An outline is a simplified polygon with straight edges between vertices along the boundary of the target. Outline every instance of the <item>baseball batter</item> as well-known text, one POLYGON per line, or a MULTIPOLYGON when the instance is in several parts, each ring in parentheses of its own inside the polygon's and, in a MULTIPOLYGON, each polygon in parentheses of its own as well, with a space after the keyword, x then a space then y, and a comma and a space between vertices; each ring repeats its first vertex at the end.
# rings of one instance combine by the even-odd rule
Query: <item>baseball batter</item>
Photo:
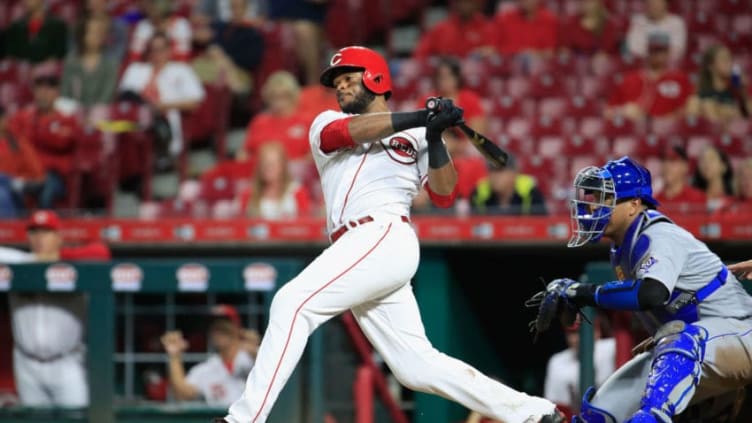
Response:
MULTIPOLYGON (((722 261, 703 243, 655 209, 659 205, 652 195, 650 172, 626 156, 600 167, 588 167, 580 171, 574 182, 578 197, 572 201, 571 212, 574 234, 568 246, 575 247, 607 237, 612 241, 611 262, 618 280, 599 285, 582 284, 570 279, 558 279, 549 284, 541 312, 552 304, 573 307, 593 306, 606 309, 635 311, 653 337, 636 347, 636 356, 613 374, 597 391, 592 388, 585 393, 580 414, 574 421, 591 423, 618 422, 670 422, 691 404, 731 392, 752 382, 752 300, 722 261)), ((702 421, 718 421, 710 417, 702 421)))
POLYGON ((510 423, 558 422, 562 419, 551 402, 516 391, 493 380, 467 364, 437 351, 427 339, 410 282, 416 271, 419 260, 419 242, 409 220, 411 201, 423 183, 436 204, 446 206, 451 205, 457 175, 440 135, 442 131, 461 120, 463 112, 448 100, 442 100, 437 112, 429 114, 427 110, 391 114, 386 102, 391 92, 391 79, 386 61, 375 51, 361 47, 345 47, 333 55, 329 67, 321 76, 321 84, 335 88, 341 111, 324 111, 314 120, 309 133, 311 149, 320 175, 326 207, 327 226, 332 244, 296 277, 277 291, 271 306, 269 324, 260 346, 256 363, 248 378, 243 396, 233 404, 224 420, 231 423, 264 423, 280 392, 300 359, 310 334, 330 318, 351 310, 365 334, 402 384, 411 389, 443 396, 487 416, 510 423))

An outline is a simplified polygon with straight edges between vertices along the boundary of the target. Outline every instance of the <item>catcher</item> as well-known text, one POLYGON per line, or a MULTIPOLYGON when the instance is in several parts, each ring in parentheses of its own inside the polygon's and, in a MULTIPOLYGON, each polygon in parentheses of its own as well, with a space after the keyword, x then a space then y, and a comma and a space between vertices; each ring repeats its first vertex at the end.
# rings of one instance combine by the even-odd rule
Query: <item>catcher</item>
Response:
POLYGON ((558 279, 549 283, 546 289, 529 300, 528 306, 538 307, 538 317, 531 325, 536 334, 546 330, 555 318, 565 325, 573 323, 580 307, 589 306, 605 309, 634 311, 652 337, 635 347, 635 356, 606 380, 597 392, 591 387, 585 392, 580 414, 572 420, 579 423, 654 422, 670 423, 690 405, 711 398, 733 394, 752 380, 752 299, 719 258, 703 243, 656 210, 658 203, 652 196, 650 172, 628 157, 606 163, 603 167, 585 167, 574 179, 575 197, 570 204, 573 234, 567 246, 577 247, 607 238, 613 243, 610 252, 612 266, 619 280, 598 285, 580 283, 571 279, 558 279))

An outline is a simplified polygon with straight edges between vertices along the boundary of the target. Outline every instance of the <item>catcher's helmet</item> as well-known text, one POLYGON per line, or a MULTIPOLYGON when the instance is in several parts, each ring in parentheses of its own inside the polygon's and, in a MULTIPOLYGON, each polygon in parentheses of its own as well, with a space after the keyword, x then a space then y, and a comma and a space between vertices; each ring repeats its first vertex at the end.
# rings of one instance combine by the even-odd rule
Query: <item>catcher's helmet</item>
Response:
POLYGON ((568 244, 571 247, 581 246, 588 242, 596 242, 600 240, 609 221, 613 209, 620 200, 639 198, 646 204, 652 207, 658 206, 658 202, 653 198, 650 172, 627 156, 615 160, 609 161, 602 167, 589 166, 579 171, 574 182, 575 195, 570 204, 570 211, 573 235, 568 244))
POLYGON ((387 100, 391 94, 392 84, 388 65, 386 61, 380 54, 373 50, 365 47, 357 46, 350 46, 339 49, 331 58, 329 67, 321 74, 320 79, 321 84, 325 86, 334 87, 333 82, 337 75, 344 72, 363 71, 363 83, 366 88, 375 94, 380 95, 384 95, 387 100))

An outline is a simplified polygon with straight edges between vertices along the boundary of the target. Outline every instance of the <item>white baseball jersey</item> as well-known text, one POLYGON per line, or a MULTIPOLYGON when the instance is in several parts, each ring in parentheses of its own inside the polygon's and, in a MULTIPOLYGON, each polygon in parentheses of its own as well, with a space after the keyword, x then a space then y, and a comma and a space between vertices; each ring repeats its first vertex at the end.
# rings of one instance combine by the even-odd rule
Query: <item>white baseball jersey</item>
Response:
MULTIPOLYGON (((579 391, 579 380, 580 364, 577 351, 571 348, 567 348, 552 355, 548 361, 544 384, 544 398, 558 404, 564 404, 571 407, 578 405, 581 398, 579 391)), ((616 345, 614 337, 595 340, 593 352, 593 362, 595 373, 595 385, 600 387, 615 370, 615 361, 616 345)))
POLYGON ((213 354, 206 360, 193 366, 189 371, 186 377, 187 381, 201 392, 201 397, 210 405, 221 406, 228 406, 242 395, 245 385, 245 381, 255 362, 248 352, 241 350, 236 355, 230 369, 218 354, 213 354))
POLYGON ((46 361, 70 353, 83 346, 84 323, 86 316, 86 296, 80 293, 11 293, 9 297, 12 317, 13 336, 16 347, 26 355, 39 360, 46 361))
POLYGON ((328 110, 318 115, 311 126, 309 138, 313 155, 320 177, 326 207, 327 227, 330 232, 350 220, 360 218, 374 212, 378 212, 408 216, 412 201, 427 178, 428 165, 427 144, 425 137, 425 128, 412 128, 369 143, 360 143, 348 151, 337 150, 330 153, 324 153, 320 147, 322 130, 334 121, 354 115, 328 110))

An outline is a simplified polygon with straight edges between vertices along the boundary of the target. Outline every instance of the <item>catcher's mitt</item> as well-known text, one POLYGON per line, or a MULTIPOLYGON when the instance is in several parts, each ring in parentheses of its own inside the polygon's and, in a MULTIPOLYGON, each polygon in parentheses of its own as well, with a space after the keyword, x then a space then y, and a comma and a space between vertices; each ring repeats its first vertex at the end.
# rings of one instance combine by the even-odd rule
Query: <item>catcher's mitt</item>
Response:
POLYGON ((586 321, 587 319, 580 311, 579 307, 572 302, 568 300, 568 293, 573 293, 575 288, 579 283, 571 279, 564 278, 551 281, 546 287, 546 289, 537 293, 525 302, 525 306, 529 308, 537 308, 537 318, 529 323, 530 332, 534 334, 534 338, 533 343, 537 341, 539 334, 549 329, 554 319, 559 319, 560 323, 565 327, 571 327, 577 320, 577 316, 581 315, 586 321))

